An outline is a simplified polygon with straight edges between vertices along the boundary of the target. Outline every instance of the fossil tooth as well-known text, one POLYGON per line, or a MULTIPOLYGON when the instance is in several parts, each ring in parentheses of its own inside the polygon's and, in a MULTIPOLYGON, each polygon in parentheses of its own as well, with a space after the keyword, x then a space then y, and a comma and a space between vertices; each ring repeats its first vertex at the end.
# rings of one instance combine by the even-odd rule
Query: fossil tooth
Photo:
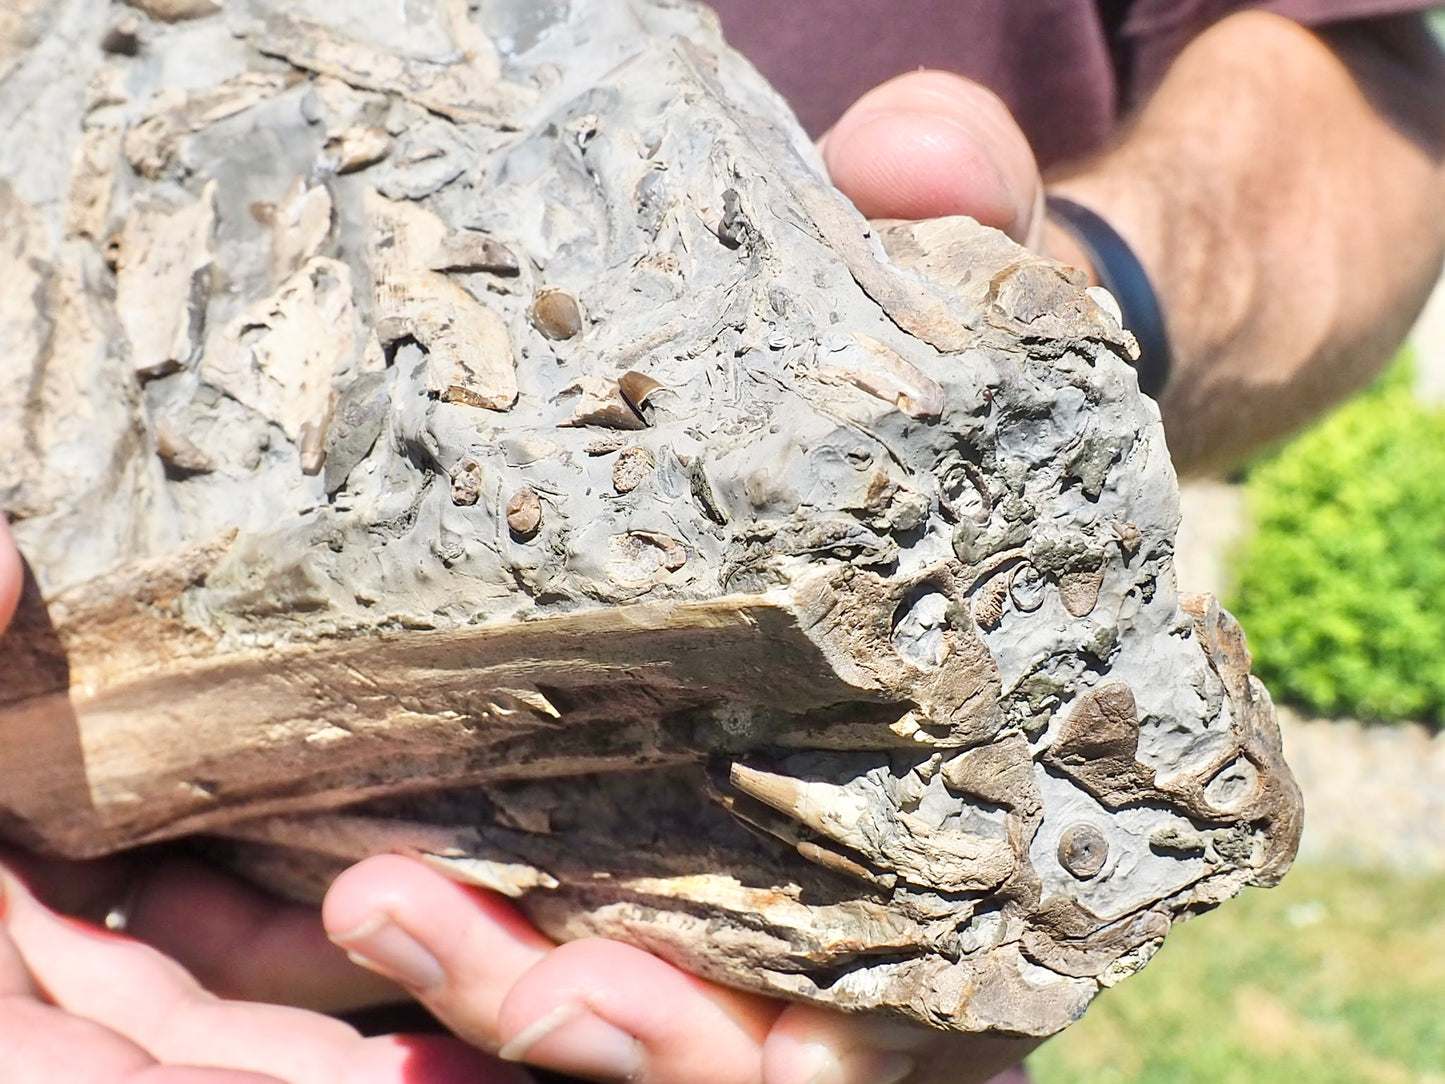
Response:
POLYGON ((144 12, 152 18, 165 22, 175 22, 201 18, 215 14, 221 10, 220 0, 125 0, 128 4, 144 12))
POLYGON ((1008 584, 1008 592, 1014 606, 1022 612, 1028 613, 1036 610, 1042 605, 1046 590, 1046 582, 1042 575, 1030 564, 1025 563, 1017 566, 1009 575, 1008 584))
POLYGON ((505 863, 456 854, 435 854, 424 851, 416 854, 423 862, 440 870, 452 879, 512 898, 522 897, 529 891, 539 888, 548 889, 557 887, 558 882, 551 876, 530 866, 519 863, 505 863))
POLYGON ((536 292, 530 311, 531 322, 548 338, 554 340, 565 340, 573 338, 581 332, 583 325, 581 309, 575 297, 561 289, 547 288, 536 292))
POLYGON ((441 242, 439 249, 429 263, 433 270, 452 273, 485 272, 503 276, 516 276, 520 270, 520 265, 515 254, 506 246, 491 238, 474 235, 462 236, 449 236, 441 242))
POLYGON ((132 13, 119 19, 107 29, 101 40, 101 47, 105 52, 117 55, 133 57, 139 53, 142 44, 141 21, 132 13))
POLYGON ((283 281, 320 254, 333 226, 333 206, 329 191, 324 185, 309 186, 304 178, 297 178, 282 199, 274 205, 264 205, 256 209, 262 216, 262 222, 271 229, 271 275, 278 282, 283 281))
POLYGON ((837 841, 851 846, 866 845, 866 837, 857 829, 867 810, 866 802, 835 785, 817 781, 803 781, 784 775, 754 769, 735 762, 730 769, 730 782, 742 792, 790 816, 815 831, 837 841))
POLYGON ((380 126, 368 125, 347 128, 331 136, 323 147, 322 156, 326 166, 337 173, 344 174, 359 171, 375 164, 383 159, 391 152, 393 141, 389 132, 380 126))
POLYGON ((1065 829, 1061 837, 1058 849, 1059 863, 1074 876, 1081 879, 1093 878, 1102 870, 1108 858, 1108 843, 1102 832, 1091 824, 1077 824, 1065 829))
POLYGON ((641 415, 643 407, 651 396, 664 385, 646 374, 634 371, 627 371, 618 378, 618 384, 621 394, 635 412, 641 415))
POLYGON ((215 469, 215 462, 167 418, 158 418, 154 427, 157 454, 174 470, 183 473, 206 473, 215 469))
POLYGON ((866 366, 849 370, 847 375, 852 382, 869 393, 893 403, 900 411, 914 418, 939 417, 945 406, 944 392, 940 385, 883 343, 860 332, 854 332, 854 338, 863 346, 867 362, 866 366))
POLYGON ((621 450, 613 468, 612 477, 615 490, 620 494, 630 493, 638 487, 654 469, 654 460, 650 452, 644 448, 633 446, 621 450))
POLYGON ((801 841, 796 846, 796 850, 801 856, 814 863, 885 888, 893 888, 897 883, 897 876, 891 873, 879 874, 864 865, 842 854, 828 849, 810 841, 801 841))
MULTIPOLYGON (((471 457, 463 457, 451 472, 451 495, 452 503, 459 506, 470 506, 477 504, 483 485, 483 474, 480 465, 471 457)), ((519 529, 514 525, 513 530, 519 529)))
POLYGON ((625 398, 617 381, 599 376, 587 375, 562 391, 563 397, 575 397, 576 403, 570 418, 558 424, 569 427, 593 425, 622 430, 638 430, 647 428, 647 423, 625 398))
POLYGON ((527 539, 535 535, 541 523, 542 511, 540 500, 536 492, 529 487, 525 487, 511 494, 506 506, 506 517, 509 529, 518 539, 527 539))
POLYGON ((298 449, 301 471, 308 476, 313 476, 320 473, 324 465, 326 454, 325 439, 330 418, 323 417, 302 423, 299 433, 300 439, 298 449))
POLYGON ((1104 570, 1102 565, 1096 570, 1066 572, 1060 576, 1059 584, 1060 598, 1066 610, 1075 617, 1084 617, 1091 613, 1097 604, 1104 576, 1104 570))

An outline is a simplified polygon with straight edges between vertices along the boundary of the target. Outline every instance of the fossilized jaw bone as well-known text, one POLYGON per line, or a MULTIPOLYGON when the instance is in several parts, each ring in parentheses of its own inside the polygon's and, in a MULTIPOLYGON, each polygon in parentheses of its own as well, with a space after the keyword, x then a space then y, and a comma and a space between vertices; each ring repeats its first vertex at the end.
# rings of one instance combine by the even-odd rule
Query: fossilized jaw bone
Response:
POLYGON ((553 936, 618 935, 725 983, 953 1028, 1050 1034, 1078 1015, 1094 992, 1146 961, 1171 921, 1283 872, 1298 836, 1297 800, 1236 630, 1216 608, 1176 598, 1170 564, 1177 498, 1156 415, 1125 365, 1131 342, 1072 275, 966 220, 870 228, 822 181, 812 147, 697 8, 647 0, 591 0, 559 9, 495 0, 475 27, 448 1, 400 26, 381 2, 342 27, 321 7, 238 0, 219 13, 146 28, 147 49, 124 60, 77 52, 103 89, 65 138, 103 121, 114 138, 45 148, 76 169, 71 210, 20 185, 16 158, 0 148, 0 214, 12 224, 38 317, 0 303, 24 424, 1 430, 0 483, 39 581, 0 657, 0 730, 44 769, 8 762, 0 780, 7 835, 78 856, 198 831, 231 837, 237 864, 302 895, 336 864, 382 849, 407 850, 508 895, 553 936), (204 283, 172 304, 137 285, 88 297, 80 284, 110 257, 122 272, 204 283), (200 51, 215 65, 181 91, 164 60, 200 51), (56 249, 48 206, 85 227, 56 249), (157 208, 179 209, 185 228, 159 232, 157 208))
MULTIPOLYGON (((682 762, 580 788, 561 780, 497 784, 436 799, 382 803, 359 815, 261 820, 226 830, 235 837, 342 864, 384 847, 410 849, 462 879, 511 895, 545 930, 557 937, 614 936, 644 944, 698 972, 724 981, 853 1008, 883 1008, 940 1026, 1047 1034, 1077 1018, 1093 993, 1146 963, 1176 915, 1211 905, 1246 881, 1271 884, 1282 872, 1298 830, 1298 795, 1279 771, 1277 740, 1266 697, 1236 688, 1240 708, 1217 759, 1260 758, 1281 785, 1272 789, 1227 788, 1226 806, 1173 814, 1180 790, 1197 791, 1223 774, 1214 763, 1112 809, 1050 772, 1018 734, 959 751, 895 747, 881 763, 876 753, 800 751, 733 759, 725 781, 682 762), (660 823, 674 823, 708 855, 701 866, 675 841, 660 853, 650 849, 660 823), (735 819, 696 799, 702 790, 710 790, 735 819), (785 863, 790 850, 814 865, 811 873, 785 863), (742 928, 748 951, 742 962, 730 956, 742 928), (774 840, 762 851, 739 822, 774 840), (474 827, 480 809, 493 827, 474 827)), ((1239 631, 1214 605, 1189 604, 1211 661, 1227 674, 1239 631)), ((267 848, 247 857, 264 876, 304 894, 307 873, 267 848)), ((1088 714, 1099 700, 1113 702, 1121 739, 1131 725, 1121 694, 1102 686, 1080 698, 1077 712, 1088 714)))

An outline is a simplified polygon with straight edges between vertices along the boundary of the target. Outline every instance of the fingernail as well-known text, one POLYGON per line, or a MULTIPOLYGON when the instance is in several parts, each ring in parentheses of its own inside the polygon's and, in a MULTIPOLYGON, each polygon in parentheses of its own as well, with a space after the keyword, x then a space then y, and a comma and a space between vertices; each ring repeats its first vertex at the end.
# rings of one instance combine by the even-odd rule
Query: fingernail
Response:
POLYGON ((346 951, 349 958, 355 963, 414 990, 425 991, 442 985, 446 977, 440 963, 433 955, 384 913, 373 917, 348 933, 332 936, 331 940, 346 951))
POLYGON ((916 1061, 908 1055, 894 1052, 870 1052, 849 1054, 839 1058, 826 1048, 820 1046, 816 1072, 806 1080, 806 1084, 900 1084, 916 1070, 916 1061))
POLYGON ((561 1005, 526 1027, 498 1050, 498 1058, 518 1062, 524 1060, 533 1065, 560 1072, 621 1081, 638 1079, 645 1069, 645 1051, 640 1042, 631 1035, 598 1017, 583 1004, 574 1002, 561 1005))

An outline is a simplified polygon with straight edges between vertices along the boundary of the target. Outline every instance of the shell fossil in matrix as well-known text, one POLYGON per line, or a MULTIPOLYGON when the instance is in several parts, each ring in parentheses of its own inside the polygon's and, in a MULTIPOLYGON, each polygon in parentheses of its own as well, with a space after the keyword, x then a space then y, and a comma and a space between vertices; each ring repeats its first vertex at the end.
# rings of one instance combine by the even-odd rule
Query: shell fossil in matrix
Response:
POLYGON ((0 823, 12 841, 76 857, 201 833, 250 875, 304 896, 347 860, 400 849, 509 896, 553 937, 617 936, 726 984, 949 1028, 1047 1035, 1076 1019, 1098 989, 1143 966, 1174 921, 1283 874, 1298 842, 1299 799, 1236 625, 1211 599, 1178 595, 1171 566, 1178 497, 1155 406, 1136 392, 1128 337, 1071 273, 966 220, 868 225, 825 182, 817 156, 776 95, 722 40, 707 10, 678 0, 448 0, 411 4, 223 0, 194 4, 22 0, 0 47, 0 219, 11 280, 0 294, 0 496, 34 576, 0 655, 0 730, 7 744, 0 823))

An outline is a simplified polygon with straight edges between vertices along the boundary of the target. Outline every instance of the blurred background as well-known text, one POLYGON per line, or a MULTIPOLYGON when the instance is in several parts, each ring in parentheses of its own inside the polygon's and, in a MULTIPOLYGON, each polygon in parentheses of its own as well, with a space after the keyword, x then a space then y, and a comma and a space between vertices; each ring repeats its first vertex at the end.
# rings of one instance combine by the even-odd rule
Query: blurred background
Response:
POLYGON ((1368 390, 1232 478, 1185 483, 1177 566, 1180 588, 1217 593, 1245 626, 1257 673, 1276 698, 1287 756, 1304 793, 1306 816, 1300 860, 1278 889, 1250 889, 1237 901, 1175 930, 1148 970, 1100 996, 1083 1021, 1042 1048, 1029 1062, 1037 1084, 1222 1084, 1305 1081, 1315 1084, 1445 1084, 1445 594, 1445 292, 1441 286, 1399 358, 1368 390))

